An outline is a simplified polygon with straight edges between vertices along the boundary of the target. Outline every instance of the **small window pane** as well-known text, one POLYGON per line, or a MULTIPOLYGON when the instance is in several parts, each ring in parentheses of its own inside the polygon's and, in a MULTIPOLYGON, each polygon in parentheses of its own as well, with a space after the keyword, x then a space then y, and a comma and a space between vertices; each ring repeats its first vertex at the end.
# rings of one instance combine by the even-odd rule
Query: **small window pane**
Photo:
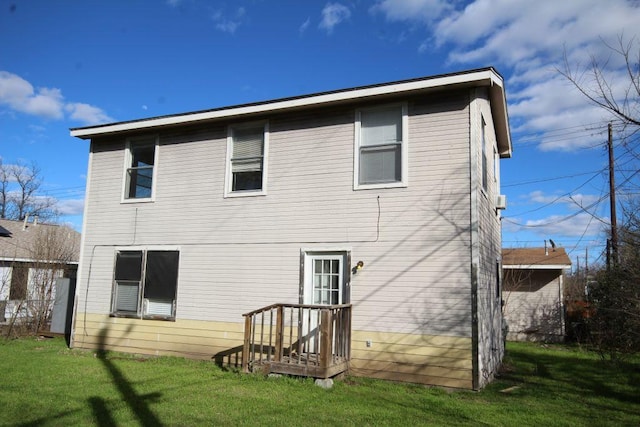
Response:
POLYGON ((116 296, 115 311, 128 312, 136 313, 138 305, 139 283, 137 282, 121 282, 117 282, 116 296))
POLYGON ((323 263, 323 273, 329 273, 331 270, 331 266, 330 268, 331 262, 331 260, 324 260, 323 263))
POLYGON ((361 111, 361 140, 360 145, 365 146, 395 144, 402 141, 402 111, 401 107, 394 107, 385 109, 365 110, 361 111))
POLYGON ((331 278, 331 289, 333 290, 338 290, 339 276, 336 275, 332 275, 331 278))
POLYGON ((260 126, 261 127, 242 129, 233 129, 233 158, 260 157, 263 155, 264 127, 260 126))
POLYGON ((258 190, 262 189, 262 170, 259 171, 233 172, 233 180, 232 191, 258 190))
POLYGON ((330 292, 326 290, 324 291, 322 291, 322 300, 321 304, 329 304, 330 302, 330 292))
POLYGON ((144 141, 146 142, 141 142, 131 143, 130 146, 132 161, 131 167, 135 167, 154 166, 155 142, 144 141))
POLYGON ((143 253, 140 251, 123 251, 117 253, 116 257, 115 278, 116 281, 140 281, 142 276, 142 259, 143 253))
POLYGON ((147 260, 144 291, 144 297, 150 299, 170 300, 171 301, 175 300, 177 284, 179 253, 178 251, 147 251, 147 260))
POLYGON ((173 312, 173 300, 148 299, 146 302, 146 309, 145 314, 149 315, 172 316, 173 312))
POLYGON ((314 263, 314 269, 315 273, 322 273, 322 260, 315 260, 314 263))
POLYGON ((393 146, 387 146, 379 148, 362 148, 360 158, 360 183, 372 183, 393 182, 401 180, 401 145, 395 145, 393 146))
POLYGON ((339 273, 339 261, 335 260, 332 261, 332 265, 331 272, 334 273, 339 273))
POLYGON ((334 291, 332 292, 331 293, 331 304, 335 304, 334 305, 339 303, 338 298, 339 295, 338 292, 334 291))
POLYGON ((128 187, 129 189, 128 198, 147 198, 151 197, 152 191, 153 167, 146 167, 144 168, 133 168, 128 170, 128 187))

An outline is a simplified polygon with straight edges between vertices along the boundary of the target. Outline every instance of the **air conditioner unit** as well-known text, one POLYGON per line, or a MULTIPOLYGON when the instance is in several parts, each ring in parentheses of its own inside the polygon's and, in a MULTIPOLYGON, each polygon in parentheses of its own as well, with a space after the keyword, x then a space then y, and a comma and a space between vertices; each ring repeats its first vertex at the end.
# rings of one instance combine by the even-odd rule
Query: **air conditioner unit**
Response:
POLYGON ((498 195, 496 198, 496 209, 506 209, 506 195, 498 195))

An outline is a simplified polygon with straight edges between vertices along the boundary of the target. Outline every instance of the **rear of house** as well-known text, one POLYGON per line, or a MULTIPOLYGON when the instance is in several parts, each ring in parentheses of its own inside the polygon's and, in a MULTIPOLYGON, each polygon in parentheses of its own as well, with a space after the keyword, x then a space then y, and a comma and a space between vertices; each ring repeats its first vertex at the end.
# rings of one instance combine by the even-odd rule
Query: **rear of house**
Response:
POLYGON ((162 355, 180 355, 240 365, 245 335, 243 314, 271 304, 350 305, 350 374, 462 388, 482 388, 490 379, 503 358, 500 301, 499 158, 510 157, 511 147, 502 78, 491 68, 458 73, 198 112, 72 130, 71 135, 91 140, 82 250, 78 282, 73 346, 162 355))

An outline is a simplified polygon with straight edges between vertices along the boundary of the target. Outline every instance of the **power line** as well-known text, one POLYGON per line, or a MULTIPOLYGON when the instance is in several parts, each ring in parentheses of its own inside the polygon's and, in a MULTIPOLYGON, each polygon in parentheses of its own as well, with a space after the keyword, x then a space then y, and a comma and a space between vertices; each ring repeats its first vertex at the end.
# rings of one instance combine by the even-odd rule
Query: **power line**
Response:
POLYGON ((570 175, 566 175, 548 178, 533 180, 518 182, 510 184, 505 185, 501 185, 502 188, 512 187, 516 186, 525 185, 558 180, 565 179, 573 178, 586 175, 597 173, 602 173, 604 170, 604 168, 599 170, 593 171, 582 172, 570 175))

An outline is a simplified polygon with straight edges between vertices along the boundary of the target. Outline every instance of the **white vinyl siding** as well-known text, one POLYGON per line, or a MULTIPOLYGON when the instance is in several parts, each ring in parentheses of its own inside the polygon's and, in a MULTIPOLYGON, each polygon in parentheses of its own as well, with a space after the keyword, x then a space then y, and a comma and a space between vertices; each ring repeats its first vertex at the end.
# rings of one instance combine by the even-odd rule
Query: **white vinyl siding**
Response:
MULTIPOLYGON (((242 345, 242 314, 276 302, 299 303, 301 247, 320 251, 338 247, 350 248, 353 266, 361 259, 365 267, 350 279, 350 298, 354 305, 353 328, 364 341, 371 338, 374 345, 366 350, 375 353, 390 345, 394 334, 421 334, 468 342, 471 338, 469 227, 470 197, 469 93, 463 92, 408 99, 403 105, 403 182, 372 184, 361 188, 389 188, 384 191, 354 191, 354 157, 359 158, 359 146, 354 150, 354 112, 377 108, 373 102, 271 116, 265 132, 263 183, 268 181, 269 197, 235 197, 228 191, 232 147, 228 147, 230 123, 220 122, 186 130, 178 129, 161 133, 155 203, 132 206, 113 203, 121 193, 121 185, 110 178, 122 168, 123 137, 109 137, 94 142, 87 210, 84 256, 78 283, 79 318, 110 314, 113 283, 114 247, 125 251, 126 245, 175 245, 180 247, 180 279, 176 299, 176 323, 154 322, 152 328, 165 328, 160 341, 141 331, 151 323, 135 318, 137 331, 147 342, 115 340, 109 344, 133 352, 145 345, 167 354, 183 352, 204 357, 242 345), (197 322, 211 322, 216 328, 209 329, 197 322), (221 349, 215 335, 229 345, 221 349), (411 186, 404 185, 410 170, 411 186), (411 157, 406 156, 409 140, 411 144, 411 157)), ((468 359, 469 347, 447 357, 462 365, 468 359)), ((117 317, 108 325, 115 331, 127 330, 117 317)), ((89 322, 87 332, 96 336, 102 325, 89 322)), ((440 345, 422 340, 420 344, 438 350, 440 345)), ((78 337, 89 342, 91 338, 78 333, 78 337)))
POLYGON ((406 103, 388 106, 356 110, 354 165, 354 189, 374 188, 406 185, 407 171, 407 136, 408 132, 407 125, 408 121, 406 103))
MULTIPOLYGON (((408 136, 414 142, 409 164, 414 182, 410 189, 381 193, 378 206, 377 194, 352 190, 353 158, 344 152, 353 146, 353 107, 269 119, 269 196, 253 200, 222 197, 220 189, 225 180, 226 124, 191 132, 162 134, 159 161, 163 167, 157 178, 158 196, 155 203, 141 205, 135 210, 108 202, 119 190, 109 178, 125 145, 115 138, 94 144, 89 211, 85 236, 85 258, 90 260, 93 244, 118 246, 133 241, 141 245, 181 245, 180 272, 176 312, 183 319, 242 322, 241 314, 274 302, 298 302, 300 248, 309 246, 309 241, 351 246, 354 263, 362 259, 366 265, 352 280, 352 301, 360 303, 359 315, 354 318, 354 327, 402 332, 415 330, 415 322, 425 321, 427 333, 444 331, 453 336, 469 336, 469 325, 458 317, 470 318, 468 311, 469 281, 468 236, 455 225, 469 220, 469 129, 465 95, 412 104, 408 109, 412 124, 408 136), (425 249, 425 241, 438 250, 425 249), (434 299, 426 307, 423 301, 434 299), (417 298, 406 298, 409 292, 417 298)), ((93 255, 88 310, 108 313, 113 269, 113 248, 99 246, 93 255)))

